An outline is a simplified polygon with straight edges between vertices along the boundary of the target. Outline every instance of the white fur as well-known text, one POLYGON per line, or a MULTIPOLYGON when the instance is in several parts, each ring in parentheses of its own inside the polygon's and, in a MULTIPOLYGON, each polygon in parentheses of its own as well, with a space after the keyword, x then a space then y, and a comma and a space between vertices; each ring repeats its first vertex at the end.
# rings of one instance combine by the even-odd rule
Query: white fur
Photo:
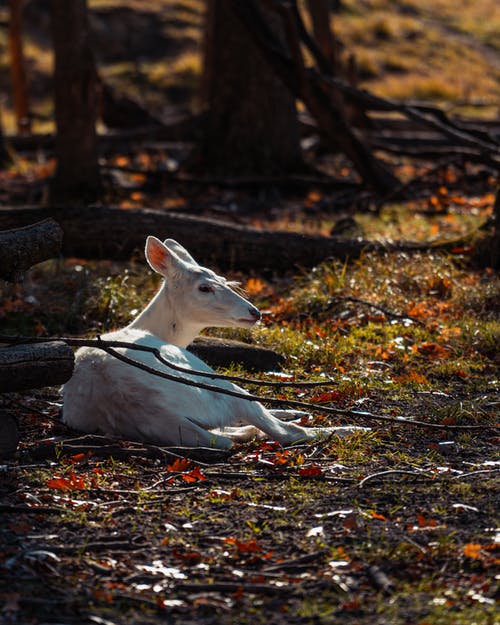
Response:
MULTIPOLYGON (((294 423, 284 423, 258 402, 252 402, 157 377, 118 360, 104 351, 90 347, 77 350, 74 374, 63 390, 64 403, 63 421, 71 427, 86 432, 95 432, 165 445, 199 446, 229 448, 234 440, 245 440, 262 432, 284 445, 333 433, 341 435, 351 433, 355 428, 304 428, 294 423), (230 427, 247 423, 254 427, 238 428, 230 427)), ((203 327, 251 325, 259 319, 260 313, 245 299, 233 291, 225 279, 200 266, 181 245, 169 238, 163 243, 154 237, 147 237, 146 256, 152 268, 163 275, 165 282, 158 293, 139 316, 126 328, 104 335, 103 339, 127 342, 157 348, 168 361, 194 370, 213 372, 206 364, 185 349, 203 327)), ((161 363, 150 353, 127 349, 118 349, 126 356, 167 373, 181 375, 161 363)), ((234 384, 220 379, 213 380, 185 374, 184 378, 212 384, 222 388, 246 392, 234 384)))

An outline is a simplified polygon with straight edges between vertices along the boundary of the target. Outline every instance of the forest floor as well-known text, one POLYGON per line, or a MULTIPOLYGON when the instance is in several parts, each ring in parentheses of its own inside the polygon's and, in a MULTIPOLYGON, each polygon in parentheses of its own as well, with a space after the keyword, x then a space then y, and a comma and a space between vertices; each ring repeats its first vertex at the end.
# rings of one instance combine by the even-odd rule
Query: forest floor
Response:
MULTIPOLYGON (((58 388, 3 396, 3 407, 18 418, 22 441, 16 458, 2 464, 0 596, 3 622, 58 623, 306 623, 494 625, 497 616, 498 514, 498 407, 500 401, 498 367, 500 280, 492 271, 474 269, 463 255, 401 254, 380 258, 373 254, 347 264, 330 261, 308 273, 269 282, 257 276, 242 278, 251 298, 265 311, 263 324, 252 331, 229 332, 230 336, 275 348, 286 356, 284 371, 253 375, 273 382, 318 381, 324 387, 257 389, 260 394, 311 402, 313 424, 352 423, 372 427, 371 432, 283 449, 272 442, 244 444, 227 454, 205 451, 191 460, 179 459, 167 450, 125 442, 80 439, 70 431, 58 421, 61 403, 58 388), (340 409, 339 418, 320 414, 322 405, 340 409)), ((53 260, 30 271, 24 284, 3 288, 2 328, 13 333, 33 334, 97 333, 124 323, 159 285, 142 264, 93 263, 53 260)), ((237 365, 230 373, 245 374, 237 365)))

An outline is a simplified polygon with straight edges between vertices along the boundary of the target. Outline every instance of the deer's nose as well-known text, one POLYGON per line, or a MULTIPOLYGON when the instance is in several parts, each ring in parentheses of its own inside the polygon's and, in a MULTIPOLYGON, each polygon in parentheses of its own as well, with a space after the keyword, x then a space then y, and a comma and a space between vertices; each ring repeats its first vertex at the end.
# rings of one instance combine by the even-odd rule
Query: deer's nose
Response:
POLYGON ((261 315, 260 311, 256 308, 254 307, 250 307, 249 310, 250 315, 257 321, 261 319, 261 315))

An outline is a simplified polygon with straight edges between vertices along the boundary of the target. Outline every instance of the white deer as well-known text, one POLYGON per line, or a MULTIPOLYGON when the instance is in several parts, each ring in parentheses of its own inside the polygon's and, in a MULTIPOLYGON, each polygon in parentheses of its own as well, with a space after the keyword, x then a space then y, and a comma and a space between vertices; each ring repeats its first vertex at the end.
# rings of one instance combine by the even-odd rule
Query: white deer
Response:
MULTIPOLYGON (((236 440, 247 440, 256 434, 265 435, 285 445, 332 434, 345 435, 362 428, 345 427, 333 428, 304 428, 295 423, 281 421, 276 415, 285 412, 268 410, 260 403, 222 394, 158 377, 121 361, 102 350, 84 346, 76 352, 74 374, 63 390, 63 421, 71 427, 84 432, 94 432, 164 445, 201 446, 226 449, 236 440), (231 427, 246 423, 248 427, 231 427)), ((199 265, 179 243, 171 239, 162 242, 151 235, 146 242, 145 254, 150 267, 163 277, 164 281, 159 291, 146 307, 127 327, 103 336, 103 340, 122 341, 158 349, 165 360, 192 370, 215 373, 208 365, 185 349, 202 329, 210 326, 227 327, 251 327, 261 318, 260 312, 233 289, 235 284, 199 265)), ((118 352, 134 360, 161 371, 193 380, 212 384, 222 388, 245 393, 241 388, 226 380, 202 378, 192 374, 179 374, 158 361, 153 353, 120 348, 118 352)))

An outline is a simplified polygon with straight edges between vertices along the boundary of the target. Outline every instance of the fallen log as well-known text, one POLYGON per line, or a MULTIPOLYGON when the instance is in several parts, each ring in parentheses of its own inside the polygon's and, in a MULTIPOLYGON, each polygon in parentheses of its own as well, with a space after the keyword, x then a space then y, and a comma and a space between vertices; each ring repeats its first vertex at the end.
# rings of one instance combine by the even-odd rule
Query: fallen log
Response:
POLYGON ((198 337, 188 346, 188 350, 213 367, 228 367, 235 364, 239 364, 249 371, 269 371, 280 370, 284 364, 285 358, 280 354, 273 350, 250 344, 243 343, 239 341, 209 337, 198 337))
POLYGON ((25 270, 38 263, 59 254, 62 242, 63 232, 60 226, 50 218, 36 223, 0 232, 0 277, 6 280, 15 281, 25 270))
POLYGON ((0 229, 26 224, 42 218, 53 217, 62 227, 64 234, 62 253, 68 258, 129 260, 131 256, 143 250, 146 237, 152 234, 161 238, 173 238, 189 249, 195 250, 195 255, 199 262, 222 269, 269 274, 281 274, 301 268, 314 267, 329 258, 347 259, 359 257, 361 253, 369 251, 383 252, 394 251, 416 252, 434 250, 448 250, 463 244, 467 237, 450 241, 429 243, 397 242, 391 243, 282 231, 261 230, 251 227, 226 223, 210 219, 148 209, 124 209, 102 206, 82 208, 0 207, 0 229))
POLYGON ((72 374, 74 363, 73 350, 63 342, 51 342, 37 345, 28 344, 9 347, 0 347, 0 392, 15 392, 35 388, 58 385, 68 381, 72 374))
POLYGON ((331 257, 345 258, 358 256, 364 249, 382 249, 383 245, 363 241, 279 231, 269 231, 207 219, 148 209, 123 209, 100 206, 80 209, 65 208, 15 207, 10 208, 0 207, 0 228, 18 226, 45 217, 52 217, 58 221, 64 232, 62 251, 64 255, 82 258, 126 260, 143 248, 146 237, 152 233, 161 238, 172 237, 189 249, 193 249, 198 260, 204 264, 215 265, 222 269, 281 273, 301 267, 312 267, 331 257))
POLYGON ((6 459, 11 457, 15 454, 19 440, 19 433, 16 421, 8 412, 1 410, 0 413, 0 459, 6 459))

